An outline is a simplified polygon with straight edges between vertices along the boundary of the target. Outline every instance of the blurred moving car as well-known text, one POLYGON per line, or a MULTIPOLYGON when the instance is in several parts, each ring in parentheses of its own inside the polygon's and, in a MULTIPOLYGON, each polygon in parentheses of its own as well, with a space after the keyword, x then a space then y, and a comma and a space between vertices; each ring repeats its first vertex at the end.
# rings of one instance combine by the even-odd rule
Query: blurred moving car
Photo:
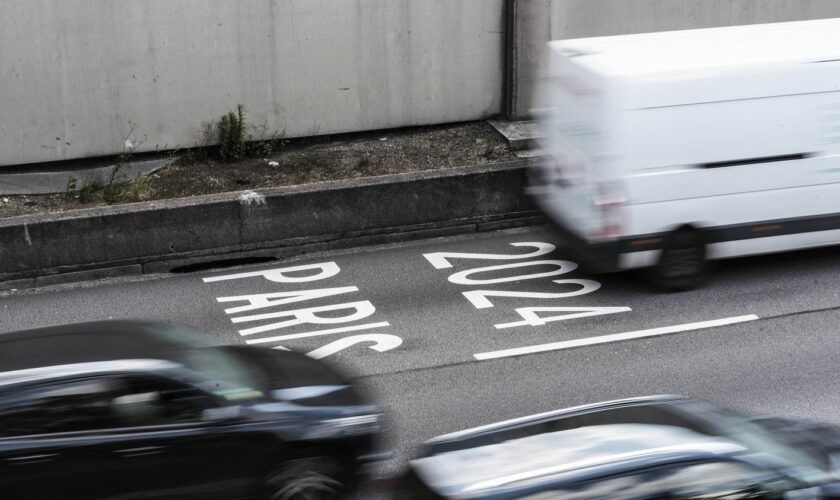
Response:
POLYGON ((72 498, 87 499, 171 498, 268 499, 334 498, 351 491, 363 474, 366 464, 378 458, 376 441, 381 432, 381 412, 346 379, 323 363, 289 351, 241 346, 206 346, 208 337, 169 324, 114 321, 70 325, 0 334, 0 499, 72 498))
POLYGON ((577 248, 580 261, 602 271, 649 268, 657 284, 676 291, 700 284, 711 260, 840 244, 840 87, 840 18, 555 41, 547 44, 548 62, 538 92, 535 113, 540 114, 547 159, 532 171, 531 194, 560 229, 568 247, 577 248))
POLYGON ((589 405, 515 419, 438 437, 427 442, 420 456, 410 462, 408 471, 401 477, 396 498, 503 499, 740 499, 839 498, 833 455, 840 451, 840 431, 826 426, 787 419, 745 417, 700 401, 674 396, 652 396, 589 405))

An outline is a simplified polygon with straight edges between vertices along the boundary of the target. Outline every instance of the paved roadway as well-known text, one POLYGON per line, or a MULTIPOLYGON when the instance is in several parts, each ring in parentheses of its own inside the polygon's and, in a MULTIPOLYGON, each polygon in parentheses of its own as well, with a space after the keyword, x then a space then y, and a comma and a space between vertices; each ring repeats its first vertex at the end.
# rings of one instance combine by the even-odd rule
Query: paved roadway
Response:
POLYGON ((289 261, 196 273, 124 279, 24 292, 0 293, 0 332, 52 324, 110 318, 141 318, 174 321, 202 329, 222 342, 262 341, 260 345, 306 352, 344 366, 366 384, 393 413, 397 457, 384 468, 388 472, 403 463, 415 444, 434 435, 531 413, 607 399, 659 393, 677 393, 712 400, 737 409, 812 418, 840 423, 840 263, 836 248, 738 260, 719 265, 706 288, 678 294, 658 294, 637 274, 590 276, 582 274, 540 227, 311 255, 289 261))

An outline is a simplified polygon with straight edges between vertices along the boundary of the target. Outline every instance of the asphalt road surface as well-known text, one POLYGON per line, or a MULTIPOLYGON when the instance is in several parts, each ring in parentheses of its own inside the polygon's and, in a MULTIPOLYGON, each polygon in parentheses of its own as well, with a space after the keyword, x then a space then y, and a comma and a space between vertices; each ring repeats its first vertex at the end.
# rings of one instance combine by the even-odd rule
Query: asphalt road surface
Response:
POLYGON ((129 278, 38 290, 0 293, 0 332, 64 323, 111 318, 138 318, 170 321, 197 327, 225 343, 245 343, 298 351, 341 365, 359 378, 392 411, 395 457, 381 471, 396 471, 419 442, 436 435, 523 415, 602 400, 660 393, 681 394, 713 401, 735 409, 840 422, 840 249, 826 249, 729 261, 717 267, 708 285, 700 290, 675 294, 658 293, 637 273, 595 276, 583 274, 543 228, 531 228, 309 255, 293 260, 186 274, 129 278))

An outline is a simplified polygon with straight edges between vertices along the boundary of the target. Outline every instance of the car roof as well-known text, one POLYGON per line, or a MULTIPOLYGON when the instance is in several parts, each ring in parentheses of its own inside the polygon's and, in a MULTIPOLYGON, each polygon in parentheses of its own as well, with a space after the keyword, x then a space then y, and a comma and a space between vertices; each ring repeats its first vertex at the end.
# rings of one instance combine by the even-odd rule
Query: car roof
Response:
POLYGON ((541 422, 559 420, 583 413, 656 404, 689 401, 687 397, 676 395, 654 395, 607 401, 555 410, 493 423, 438 436, 428 440, 425 444, 435 447, 443 447, 448 443, 462 441, 466 439, 501 432, 513 428, 530 425, 541 422))
POLYGON ((196 341, 190 338, 189 332, 165 323, 121 320, 79 323, 0 334, 0 373, 43 367, 131 359, 147 359, 172 360, 172 353, 194 345, 196 341))
POLYGON ((0 372, 0 390, 13 385, 24 384, 32 382, 49 382, 58 379, 64 379, 77 377, 132 372, 162 372, 179 369, 181 365, 167 361, 152 359, 125 359, 119 360, 57 365, 19 370, 0 372))

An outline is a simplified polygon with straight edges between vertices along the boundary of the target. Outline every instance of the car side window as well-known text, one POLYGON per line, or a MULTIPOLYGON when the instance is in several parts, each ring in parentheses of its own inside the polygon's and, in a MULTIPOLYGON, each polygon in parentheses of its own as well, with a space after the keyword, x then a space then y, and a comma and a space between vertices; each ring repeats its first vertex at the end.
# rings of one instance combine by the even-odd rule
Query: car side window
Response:
POLYGON ((198 389, 166 379, 152 376, 132 377, 103 377, 61 382, 23 391, 0 400, 0 437, 13 437, 133 427, 139 427, 197 422, 201 419, 202 411, 214 405, 210 396, 198 389))
POLYGON ((52 384, 21 392, 0 402, 0 437, 13 437, 37 434, 48 434, 92 430, 115 425, 108 408, 109 397, 115 388, 113 381, 106 379, 85 379, 52 384))
POLYGON ((597 480, 571 488, 556 489, 541 492, 522 497, 529 500, 543 500, 559 498, 578 500, 602 498, 627 499, 667 498, 672 499, 704 499, 711 498, 776 500, 784 498, 784 491, 794 486, 783 478, 773 473, 759 469, 743 463, 721 461, 676 465, 668 467, 661 467, 597 480))
POLYGON ((203 410, 214 406, 210 396, 199 389, 170 380, 156 377, 127 377, 121 380, 120 389, 109 402, 116 426, 121 427, 138 427, 196 422, 200 420, 203 410))
POLYGON ((647 486, 657 491, 685 498, 714 498, 724 494, 729 498, 773 499, 782 497, 779 490, 784 480, 774 473, 756 468, 744 463, 734 462, 708 462, 669 468, 647 473, 645 478, 647 486))

